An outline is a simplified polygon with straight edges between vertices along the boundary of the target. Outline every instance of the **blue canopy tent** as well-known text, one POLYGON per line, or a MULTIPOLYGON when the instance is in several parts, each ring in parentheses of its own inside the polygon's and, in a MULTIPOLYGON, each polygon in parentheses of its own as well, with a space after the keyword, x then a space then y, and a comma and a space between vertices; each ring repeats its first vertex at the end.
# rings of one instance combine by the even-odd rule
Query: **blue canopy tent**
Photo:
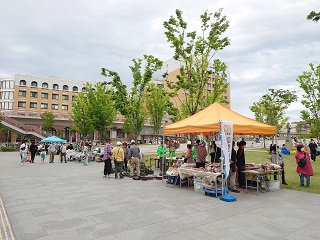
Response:
POLYGON ((68 140, 62 139, 61 138, 54 136, 52 136, 41 140, 41 142, 65 142, 68 140))

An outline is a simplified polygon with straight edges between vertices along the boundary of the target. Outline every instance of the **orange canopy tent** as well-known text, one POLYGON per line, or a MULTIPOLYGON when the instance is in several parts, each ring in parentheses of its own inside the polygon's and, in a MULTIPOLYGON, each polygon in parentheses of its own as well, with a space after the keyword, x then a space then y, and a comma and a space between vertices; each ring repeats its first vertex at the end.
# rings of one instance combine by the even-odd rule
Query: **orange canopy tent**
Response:
POLYGON ((233 135, 276 135, 276 127, 259 122, 241 115, 223 106, 218 103, 214 103, 201 111, 187 118, 172 124, 168 125, 164 127, 164 134, 198 134, 209 135, 213 132, 220 132, 220 121, 226 121, 233 122, 233 135))

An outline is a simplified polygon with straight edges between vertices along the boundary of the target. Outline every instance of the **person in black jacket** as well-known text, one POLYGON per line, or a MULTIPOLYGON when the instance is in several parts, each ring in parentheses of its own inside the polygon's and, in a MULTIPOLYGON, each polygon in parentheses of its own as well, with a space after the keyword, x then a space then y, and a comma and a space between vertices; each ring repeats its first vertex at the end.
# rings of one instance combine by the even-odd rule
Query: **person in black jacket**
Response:
POLYGON ((245 188, 246 184, 246 182, 245 173, 242 171, 245 171, 245 156, 244 149, 246 146, 246 142, 242 140, 242 141, 239 142, 239 148, 237 152, 237 163, 236 163, 238 170, 238 179, 239 187, 244 188, 245 188))
POLYGON ((35 156, 37 152, 38 148, 37 144, 34 143, 36 142, 32 142, 30 146, 29 150, 31 154, 31 158, 30 162, 33 163, 34 163, 35 156))
POLYGON ((237 154, 235 150, 234 151, 235 143, 233 140, 232 146, 232 150, 230 162, 229 182, 229 187, 231 191, 231 192, 240 193, 240 192, 241 191, 237 190, 236 183, 236 160, 237 154))
POLYGON ((311 140, 308 146, 309 146, 310 151, 311 155, 311 159, 315 162, 316 161, 317 149, 318 146, 317 145, 313 139, 311 139, 311 140))

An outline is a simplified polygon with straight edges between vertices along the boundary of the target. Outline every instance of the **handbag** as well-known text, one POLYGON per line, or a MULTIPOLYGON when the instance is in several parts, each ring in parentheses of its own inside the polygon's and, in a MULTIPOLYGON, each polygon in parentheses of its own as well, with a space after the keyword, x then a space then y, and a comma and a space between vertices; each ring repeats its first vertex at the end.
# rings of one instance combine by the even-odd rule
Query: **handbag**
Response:
POLYGON ((302 168, 306 165, 306 153, 304 153, 304 157, 300 159, 299 163, 298 161, 298 166, 302 168))

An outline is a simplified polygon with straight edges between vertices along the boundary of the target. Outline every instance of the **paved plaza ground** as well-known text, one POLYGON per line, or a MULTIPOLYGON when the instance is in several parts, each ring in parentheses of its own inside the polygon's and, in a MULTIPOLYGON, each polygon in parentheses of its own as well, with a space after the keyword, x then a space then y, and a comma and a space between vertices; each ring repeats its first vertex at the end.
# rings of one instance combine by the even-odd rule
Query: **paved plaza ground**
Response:
POLYGON ((43 240, 68 240, 97 239, 101 240, 168 239, 238 239, 319 239, 320 233, 320 195, 287 190, 262 193, 257 197, 255 190, 250 190, 246 195, 244 190, 239 194, 234 194, 237 198, 236 202, 225 202, 213 197, 194 192, 192 187, 174 188, 168 187, 160 180, 137 181, 127 178, 119 180, 102 178, 103 163, 91 163, 88 167, 76 162, 60 163, 56 158, 55 163, 51 164, 46 160, 45 164, 41 164, 38 155, 34 164, 29 163, 25 166, 20 166, 18 153, 0 153, 0 193, 6 212, 2 211, 0 221, 2 238, 9 234, 9 226, 5 226, 5 215, 7 214, 15 239, 24 240, 32 239, 43 240))

